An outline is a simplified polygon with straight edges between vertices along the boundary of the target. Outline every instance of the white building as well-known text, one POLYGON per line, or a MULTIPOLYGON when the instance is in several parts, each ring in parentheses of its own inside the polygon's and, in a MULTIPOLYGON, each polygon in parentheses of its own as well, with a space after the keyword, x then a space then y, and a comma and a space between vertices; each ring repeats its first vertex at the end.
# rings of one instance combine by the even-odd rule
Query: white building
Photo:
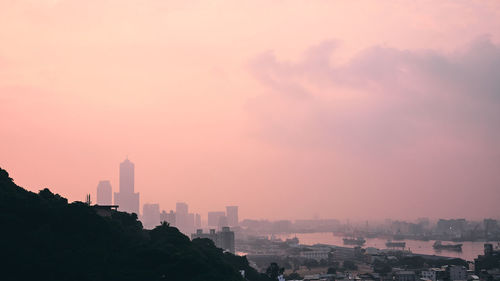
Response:
POLYGON ((441 268, 430 268, 429 270, 425 270, 421 272, 421 277, 425 279, 428 279, 432 281, 436 281, 441 280, 444 278, 445 274, 445 270, 441 268))
POLYGON ((304 251, 300 253, 300 256, 304 258, 310 259, 314 259, 318 261, 319 261, 322 259, 326 260, 328 259, 328 255, 330 251, 322 250, 314 250, 312 251, 304 251))

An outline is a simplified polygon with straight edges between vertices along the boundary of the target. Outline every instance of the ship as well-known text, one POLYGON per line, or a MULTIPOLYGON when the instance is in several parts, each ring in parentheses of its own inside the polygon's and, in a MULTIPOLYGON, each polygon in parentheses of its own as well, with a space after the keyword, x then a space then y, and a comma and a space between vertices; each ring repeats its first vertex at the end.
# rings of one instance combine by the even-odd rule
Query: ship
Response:
POLYGON ((367 241, 364 238, 360 237, 356 238, 343 238, 343 243, 346 245, 356 245, 360 246, 364 244, 367 241))
POLYGON ((406 242, 394 242, 390 240, 388 240, 385 245, 387 246, 385 247, 392 248, 405 248, 406 244, 406 242))
POLYGON ((437 250, 443 250, 458 251, 462 251, 462 244, 442 244, 442 242, 440 241, 435 241, 434 245, 433 243, 433 248, 437 250))

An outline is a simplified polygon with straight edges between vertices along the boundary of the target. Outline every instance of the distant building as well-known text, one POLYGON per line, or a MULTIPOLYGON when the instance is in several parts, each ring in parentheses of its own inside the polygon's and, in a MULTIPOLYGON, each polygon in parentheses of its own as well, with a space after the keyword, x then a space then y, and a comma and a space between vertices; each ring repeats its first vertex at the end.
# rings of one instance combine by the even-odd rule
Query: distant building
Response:
POLYGON ((160 214, 160 220, 161 222, 165 222, 169 223, 170 226, 176 226, 176 213, 172 210, 168 213, 164 211, 160 214))
POLYGON ((195 228, 199 229, 200 227, 201 229, 201 215, 197 213, 196 215, 195 213, 195 228))
POLYGON ((226 213, 228 224, 228 226, 233 227, 238 226, 239 221, 238 214, 238 206, 226 206, 226 213))
POLYGON ((431 269, 421 271, 421 274, 422 278, 427 279, 433 281, 435 281, 447 279, 447 275, 445 270, 441 268, 429 268, 431 269))
POLYGON ((135 213, 139 216, 139 193, 134 193, 134 185, 135 177, 134 172, 135 166, 128 158, 120 164, 120 171, 119 192, 114 192, 114 199, 115 205, 118 205, 120 211, 124 211, 130 213, 135 213))
POLYGON ((181 232, 186 233, 184 234, 189 233, 188 230, 188 206, 186 203, 182 202, 178 202, 177 204, 176 202, 176 226, 181 232))
POLYGON ((450 280, 452 281, 463 280, 468 280, 467 269, 463 266, 454 265, 449 267, 449 272, 450 280))
POLYGON ((438 223, 437 224, 436 231, 441 234, 459 235, 460 234, 464 232, 466 227, 467 221, 464 219, 439 219, 438 223))
POLYGON ((97 204, 100 205, 112 205, 112 188, 110 182, 111 181, 105 180, 98 182, 97 191, 97 204))
POLYGON ((208 219, 208 226, 211 227, 218 227, 219 225, 220 217, 225 216, 225 212, 208 212, 207 221, 208 219))
POLYGON ((415 281, 416 279, 416 275, 414 271, 399 271, 395 273, 395 280, 398 281, 415 281))
POLYGON ((188 235, 190 234, 188 233, 193 233, 195 229, 194 224, 195 226, 195 214, 193 213, 188 213, 188 218, 186 226, 186 231, 184 232, 188 235))
POLYGON ((497 220, 491 219, 484 219, 483 223, 485 232, 486 235, 490 235, 499 231, 499 229, 497 220))
POLYGON ((314 250, 310 251, 304 251, 300 252, 300 257, 308 259, 313 259, 317 261, 324 260, 328 260, 329 255, 330 251, 326 250, 314 250))
POLYGON ((229 226, 227 217, 225 216, 220 216, 219 219, 218 225, 218 229, 222 230, 223 227, 225 227, 229 226))
POLYGON ((230 252, 234 254, 235 252, 235 239, 234 232, 228 227, 223 227, 222 231, 216 232, 215 229, 210 229, 209 233, 203 233, 202 229, 198 229, 195 233, 191 235, 191 239, 202 238, 207 238, 213 241, 216 246, 220 248, 230 252))
POLYGON ((143 210, 142 221, 144 228, 148 229, 152 229, 157 226, 160 225, 160 211, 159 204, 144 204, 143 206, 143 210))
POLYGON ((500 263, 500 250, 496 249, 494 249, 492 244, 488 243, 484 243, 484 255, 480 255, 475 259, 474 260, 474 267, 475 273, 479 274, 483 272, 484 271, 496 269, 500 263))
POLYGON ((235 236, 233 231, 232 230, 231 232, 229 227, 223 227, 221 232, 218 233, 218 237, 219 247, 228 251, 234 254, 235 252, 235 236))

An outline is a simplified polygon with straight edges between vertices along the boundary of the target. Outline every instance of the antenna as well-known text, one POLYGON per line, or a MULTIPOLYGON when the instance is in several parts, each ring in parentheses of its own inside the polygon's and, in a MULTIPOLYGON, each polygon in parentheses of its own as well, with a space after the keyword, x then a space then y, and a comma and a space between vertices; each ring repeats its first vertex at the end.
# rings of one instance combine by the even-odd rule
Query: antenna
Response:
POLYGON ((91 204, 91 195, 89 194, 86 195, 86 199, 85 203, 90 206, 91 204))

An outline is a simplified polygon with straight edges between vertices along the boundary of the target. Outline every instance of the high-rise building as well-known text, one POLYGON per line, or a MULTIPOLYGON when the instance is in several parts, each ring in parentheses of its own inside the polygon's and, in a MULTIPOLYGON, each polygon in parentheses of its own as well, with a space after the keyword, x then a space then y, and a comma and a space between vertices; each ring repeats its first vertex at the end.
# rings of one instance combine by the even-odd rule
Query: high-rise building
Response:
POLYGON ((201 215, 197 213, 196 215, 195 213, 195 228, 199 229, 200 227, 201 229, 201 215))
POLYGON ((234 254, 235 252, 235 235, 233 231, 231 231, 229 227, 223 227, 221 232, 218 233, 219 237, 219 247, 228 251, 234 254))
POLYGON ((134 193, 134 179, 135 181, 134 171, 135 167, 133 163, 127 158, 124 162, 120 163, 119 191, 114 193, 114 199, 115 205, 118 205, 120 211, 124 211, 130 213, 135 213, 139 216, 139 193, 134 193))
POLYGON ((219 219, 218 225, 218 229, 221 230, 224 228, 222 227, 228 227, 228 220, 226 216, 220 216, 219 219))
POLYGON ((143 210, 142 221, 144 228, 148 229, 152 229, 160 224, 160 211, 159 204, 144 204, 143 206, 143 210))
POLYGON ((162 211, 160 218, 161 222, 166 222, 170 224, 170 226, 176 226, 176 213, 172 210, 171 209, 169 213, 165 212, 167 211, 162 211))
POLYGON ((235 235, 233 231, 231 231, 229 227, 222 227, 222 231, 216 232, 215 229, 210 229, 209 233, 203 233, 203 229, 197 229, 196 233, 191 234, 191 239, 202 238, 207 238, 212 240, 216 246, 226 251, 228 251, 234 254, 235 252, 235 235))
POLYGON ((176 202, 176 226, 180 231, 184 233, 188 233, 189 228, 188 221, 188 206, 186 203, 182 202, 178 202, 177 204, 176 202))
POLYGON ((100 205, 112 205, 112 188, 110 182, 107 180, 103 180, 98 183, 97 190, 97 204, 100 205))
POLYGON ((225 212, 221 211, 223 212, 208 212, 207 221, 208 219, 208 226, 213 227, 218 227, 219 225, 220 217, 221 217, 225 216, 225 212))
POLYGON ((193 213, 189 213, 186 227, 186 234, 188 234, 188 235, 193 232, 194 232, 195 226, 194 228, 195 222, 195 214, 193 213))
POLYGON ((228 224, 228 226, 233 227, 238 226, 239 221, 238 218, 238 206, 226 206, 226 213, 228 224))

